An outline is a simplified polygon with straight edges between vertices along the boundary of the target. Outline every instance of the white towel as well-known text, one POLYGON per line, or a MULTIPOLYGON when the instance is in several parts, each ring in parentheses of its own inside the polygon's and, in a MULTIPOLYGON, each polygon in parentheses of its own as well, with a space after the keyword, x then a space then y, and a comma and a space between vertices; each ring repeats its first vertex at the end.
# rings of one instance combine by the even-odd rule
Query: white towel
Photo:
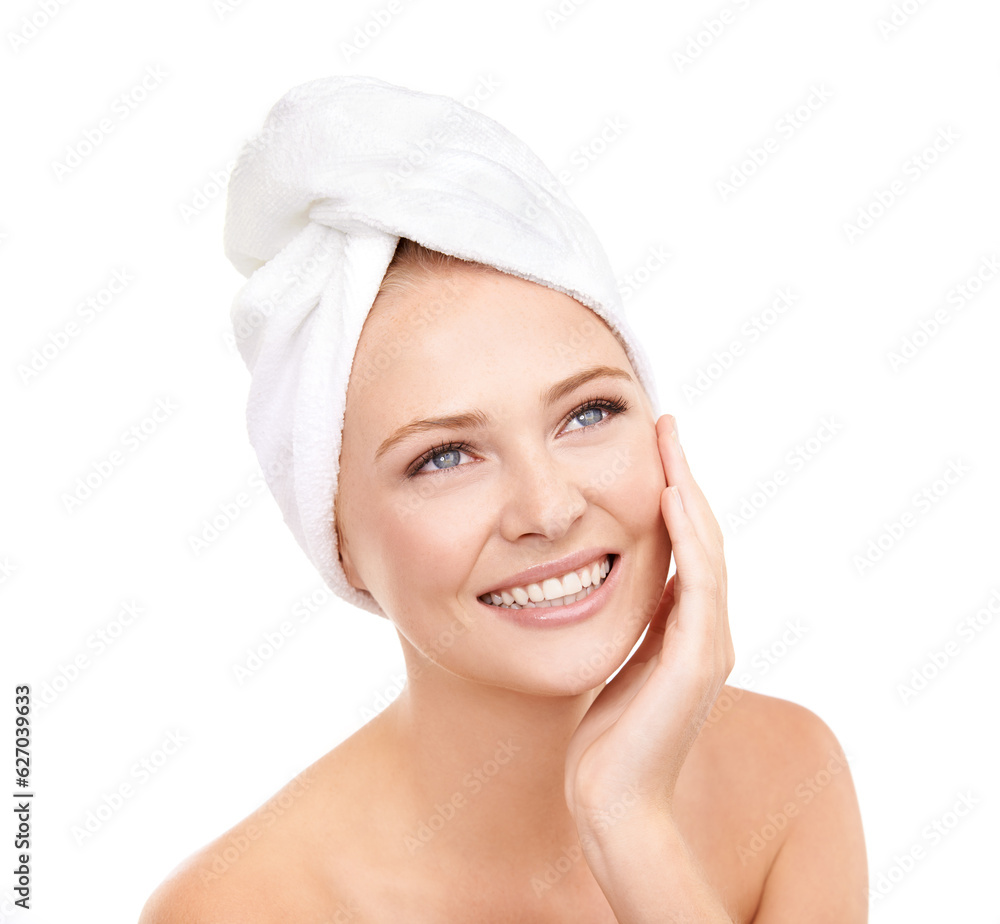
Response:
POLYGON ((244 146, 229 182, 224 238, 226 256, 248 279, 233 302, 232 317, 237 343, 252 376, 247 409, 248 432, 266 480, 294 536, 334 593, 363 609, 385 616, 371 594, 351 587, 340 563, 333 514, 348 378, 359 335, 400 237, 564 292, 599 314, 617 334, 657 413, 655 382, 648 360, 625 321, 614 274, 596 235, 554 176, 524 143, 495 121, 447 97, 417 92, 363 76, 339 76, 316 80, 292 89, 273 106, 259 134, 244 146))

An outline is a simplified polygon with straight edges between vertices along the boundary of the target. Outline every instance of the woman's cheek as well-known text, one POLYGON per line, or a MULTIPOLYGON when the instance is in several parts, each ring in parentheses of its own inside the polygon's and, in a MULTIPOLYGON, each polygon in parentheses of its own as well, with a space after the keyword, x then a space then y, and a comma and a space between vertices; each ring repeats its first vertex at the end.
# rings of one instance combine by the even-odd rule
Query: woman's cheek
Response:
MULTIPOLYGON (((644 426, 631 440, 624 440, 618 445, 617 452, 622 474, 608 488, 603 501, 633 540, 643 542, 642 550, 649 563, 660 562, 665 573, 669 565, 672 548, 660 506, 661 495, 667 485, 654 430, 644 426)), ((657 575, 654 584, 661 584, 657 575)))
POLYGON ((483 543, 477 535, 474 513, 478 507, 460 492, 443 492, 431 483, 436 478, 416 476, 413 488, 408 488, 399 494, 392 505, 380 518, 380 556, 385 587, 396 600, 404 600, 411 604, 428 603, 439 607, 442 601, 462 591, 472 565, 468 560, 483 543))
POLYGON ((604 497, 618 501, 632 510, 629 519, 637 526, 647 525, 659 518, 659 497, 666 485, 663 469, 657 445, 655 431, 647 427, 637 425, 634 431, 615 441, 602 455, 600 467, 591 477, 591 486, 604 497))

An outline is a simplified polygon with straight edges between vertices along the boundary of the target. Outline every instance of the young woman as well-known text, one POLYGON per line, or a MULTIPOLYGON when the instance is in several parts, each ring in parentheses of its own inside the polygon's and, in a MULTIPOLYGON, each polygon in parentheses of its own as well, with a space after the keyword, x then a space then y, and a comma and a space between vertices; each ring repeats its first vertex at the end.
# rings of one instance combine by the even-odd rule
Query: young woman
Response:
MULTIPOLYGON (((688 465, 672 415, 657 416, 628 343, 603 317, 560 288, 427 249, 401 236, 350 355, 331 533, 348 592, 375 605, 396 627, 409 677, 392 705, 296 778, 264 806, 173 871, 145 905, 141 924, 256 922, 533 922, 587 924, 666 922, 861 922, 867 919, 867 868, 858 805, 844 754, 828 726, 802 706, 724 686, 734 662, 726 602, 726 572, 720 528, 688 465)), ((301 260, 309 248, 278 242, 269 251, 301 260)), ((245 353, 259 363, 270 348, 264 338, 245 353)), ((308 213, 330 220, 332 196, 308 213)), ((307 323, 293 317, 280 328, 294 335, 307 323)), ((315 135, 315 106, 306 109, 309 140, 315 135)), ((341 226, 357 230, 358 207, 341 226)), ((314 346, 323 328, 315 326, 304 339, 314 346)), ((517 224, 513 247, 532 229, 517 224)), ((273 221, 298 233, 304 222, 273 221)), ((344 259, 368 238, 337 251, 344 259)))
POLYGON ((597 922, 866 921, 866 861, 857 802, 843 753, 831 731, 809 711, 785 701, 722 687, 733 665, 721 531, 686 462, 673 416, 656 420, 619 341, 591 311, 562 293, 488 268, 429 254, 404 241, 361 333, 355 368, 395 340, 406 339, 409 348, 378 378, 350 380, 337 506, 342 560, 352 584, 373 594, 397 627, 408 671, 407 688, 384 712, 306 771, 267 806, 189 860, 151 898, 141 921, 158 922, 597 922), (443 297, 452 308, 410 337, 419 305, 443 297), (646 639, 606 687, 603 680, 623 662, 649 622, 646 639), (540 592, 557 601, 541 607, 515 601, 540 592), (672 550, 677 572, 665 585, 672 550))

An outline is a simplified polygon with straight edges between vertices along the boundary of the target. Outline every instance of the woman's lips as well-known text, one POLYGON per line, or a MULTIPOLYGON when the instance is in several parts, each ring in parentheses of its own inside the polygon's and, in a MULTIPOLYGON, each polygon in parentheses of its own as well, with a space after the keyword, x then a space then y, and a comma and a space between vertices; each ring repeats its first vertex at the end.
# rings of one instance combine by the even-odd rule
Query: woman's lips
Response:
POLYGON ((544 606, 498 606, 491 603, 487 604, 477 597, 478 604, 488 608, 493 615, 523 626, 540 627, 550 627, 567 625, 587 619, 599 609, 617 586, 621 569, 621 555, 608 555, 610 567, 608 572, 599 585, 586 596, 572 603, 544 606))
POLYGON ((498 589, 479 596, 483 602, 497 606, 528 607, 539 607, 563 605, 575 602, 577 597, 582 599, 600 586, 610 569, 611 553, 605 553, 579 567, 551 574, 551 576, 498 589))

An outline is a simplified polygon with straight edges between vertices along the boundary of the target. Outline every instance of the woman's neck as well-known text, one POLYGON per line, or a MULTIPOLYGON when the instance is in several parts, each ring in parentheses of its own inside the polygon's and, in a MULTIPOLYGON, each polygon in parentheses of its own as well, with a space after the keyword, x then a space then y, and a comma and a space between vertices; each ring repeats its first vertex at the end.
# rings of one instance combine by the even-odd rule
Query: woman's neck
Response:
POLYGON ((539 696, 469 681, 433 665, 410 676, 402 694, 379 717, 379 746, 399 770, 398 811, 408 849, 415 854, 447 852, 501 857, 509 869, 513 857, 524 864, 523 873, 537 867, 540 871, 578 844, 576 828, 565 802, 564 773, 567 744, 600 688, 572 697, 539 696))

